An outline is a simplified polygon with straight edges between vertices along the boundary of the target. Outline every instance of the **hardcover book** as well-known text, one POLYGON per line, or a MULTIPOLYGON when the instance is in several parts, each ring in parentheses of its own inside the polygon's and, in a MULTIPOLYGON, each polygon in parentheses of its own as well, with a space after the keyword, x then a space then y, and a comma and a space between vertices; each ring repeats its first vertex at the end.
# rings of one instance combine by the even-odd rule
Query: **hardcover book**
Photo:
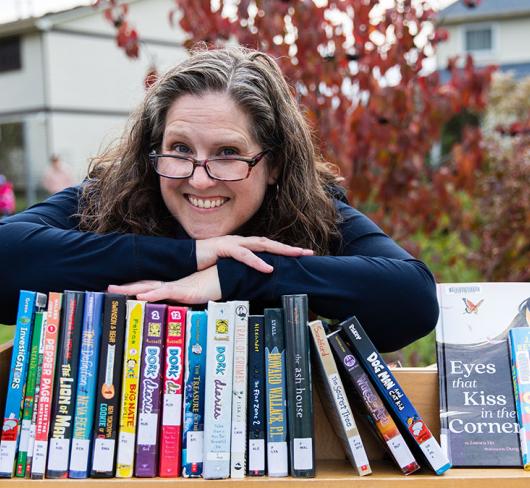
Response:
POLYGON ((168 306, 165 346, 165 355, 163 381, 162 418, 160 440, 160 455, 159 476, 164 477, 175 477, 180 476, 181 470, 182 431, 182 408, 184 368, 185 360, 184 350, 185 346, 187 307, 168 306))
POLYGON ((265 394, 266 390, 265 365, 264 322, 264 315, 249 315, 248 354, 249 363, 248 368, 248 411, 247 415, 248 423, 248 468, 247 475, 252 476, 264 476, 266 463, 266 448, 265 444, 266 434, 266 407, 265 394))
POLYGON ((420 455, 427 464, 436 474, 441 475, 452 466, 447 457, 425 423, 412 404, 355 316, 340 323, 341 331, 348 340, 354 354, 370 378, 374 387, 393 416, 404 438, 410 442, 411 449, 420 455))
POLYGON ((48 295, 47 321, 44 333, 43 355, 41 375, 39 390, 39 399, 37 408, 36 427, 31 469, 31 479, 43 479, 46 467, 46 463, 48 448, 48 436, 50 424, 52 401, 52 397, 54 389, 54 384, 59 331, 61 323, 62 293, 52 292, 48 295))
POLYGON ((249 303, 246 301, 234 301, 235 313, 234 338, 234 357, 233 378, 232 411, 231 453, 230 462, 230 476, 233 478, 241 478, 245 477, 246 443, 247 399, 247 370, 248 348, 248 319, 249 303))
POLYGON ((126 318, 126 295, 106 293, 103 314, 103 326, 99 364, 95 423, 94 428, 94 437, 91 472, 91 477, 114 477, 117 432, 119 423, 119 403, 121 395, 121 385, 123 364, 124 342, 126 318))
POLYGON ((135 437, 137 422, 138 395, 144 316, 146 301, 127 300, 126 307, 127 313, 125 339, 124 361, 122 367, 122 388, 116 469, 116 477, 132 477, 133 473, 135 448, 135 437))
MULTIPOLYGON (((509 331, 509 340, 511 356, 511 360, 516 409, 518 418, 522 460, 523 467, 526 471, 530 471, 530 460, 529 456, 530 446, 530 327, 524 327, 514 328, 509 331)), ((525 313, 527 323, 530 326, 530 300, 528 300, 524 306, 526 309, 525 313)))
POLYGON ((205 395, 205 377, 207 346, 207 311, 188 311, 187 318, 185 350, 184 402, 183 409, 182 456, 182 473, 184 477, 201 477, 203 466, 204 409, 205 395))
POLYGON ((64 291, 63 306, 57 358, 55 386, 53 394, 53 404, 49 440, 49 448, 46 477, 51 478, 66 478, 68 473, 68 464, 73 430, 78 366, 79 362, 79 352, 84 311, 84 292, 76 291, 64 291))
POLYGON ((14 349, 11 360, 9 387, 7 394, 0 449, 0 477, 13 477, 15 458, 19 440, 21 417, 21 407, 23 403, 29 357, 35 310, 41 310, 46 304, 46 297, 42 294, 24 290, 20 291, 14 341, 14 349))
POLYGON ((315 461, 311 372, 308 318, 308 304, 307 295, 282 295, 286 335, 287 391, 289 442, 291 467, 290 465, 291 475, 297 477, 315 477, 315 461))
POLYGON ((353 415, 339 372, 326 336, 326 332, 321 321, 317 320, 309 323, 314 353, 313 358, 316 365, 316 373, 315 377, 321 393, 320 397, 325 410, 338 437, 341 441, 346 454, 350 462, 360 476, 371 475, 371 470, 366 452, 353 415))
POLYGON ((344 372, 345 382, 353 387, 348 389, 349 395, 353 402, 359 405, 361 411, 366 412, 367 419, 377 438, 383 442, 384 447, 405 475, 411 474, 420 468, 397 426, 365 372, 337 330, 327 335, 327 339, 340 367, 344 372))
POLYGON ((85 307, 81 340, 79 367, 77 382, 77 389, 75 413, 69 469, 69 478, 87 478, 89 472, 89 457, 93 432, 94 410, 96 396, 98 359, 100 346, 104 294, 99 292, 85 292, 85 307))
POLYGON ((221 479, 229 477, 230 471, 230 451, 231 429, 233 370, 233 348, 235 309, 233 302, 210 302, 208 304, 208 321, 207 348, 209 352, 206 359, 205 391, 207 392, 205 399, 204 430, 204 446, 203 479, 221 479))
POLYGON ((288 476, 288 438, 287 421, 285 347, 283 312, 282 309, 268 308, 264 310, 265 338, 265 355, 267 422, 267 459, 268 477, 279 477, 288 476))
POLYGON ((31 438, 31 424, 33 416, 33 411, 35 403, 36 382, 40 381, 39 373, 39 355, 42 349, 42 330, 46 323, 46 312, 38 311, 35 315, 30 355, 23 408, 18 455, 15 475, 18 477, 25 477, 29 449, 34 447, 31 438))
POLYGON ((153 477, 158 475, 158 444, 159 422, 161 407, 162 381, 162 368, 164 353, 165 332, 167 305, 147 303, 145 307, 145 313, 141 365, 141 373, 139 389, 138 420, 136 448, 136 460, 134 473, 136 477, 153 477))
POLYGON ((440 305, 440 314, 436 330, 437 355, 440 389, 441 444, 455 466, 467 467, 480 466, 521 466, 521 458, 507 338, 510 329, 527 325, 523 307, 530 297, 530 283, 456 283, 438 285, 438 298, 440 305))

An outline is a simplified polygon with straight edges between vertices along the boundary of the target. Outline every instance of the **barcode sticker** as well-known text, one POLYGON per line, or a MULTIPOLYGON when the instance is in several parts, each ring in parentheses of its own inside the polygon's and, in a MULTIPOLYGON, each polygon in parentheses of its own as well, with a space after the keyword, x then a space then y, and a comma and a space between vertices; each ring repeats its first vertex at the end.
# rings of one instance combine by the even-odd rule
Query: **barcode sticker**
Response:
POLYGON ((249 471, 265 471, 265 439, 249 439, 249 471))
POLYGON ((482 289, 482 287, 478 285, 474 285, 472 286, 450 286, 445 288, 448 295, 456 295, 463 294, 476 293, 480 293, 482 289))
POLYGON ((163 416, 162 425, 167 426, 181 426, 182 395, 183 394, 164 394, 163 403, 163 416))
POLYGON ((516 364, 518 379, 521 385, 530 383, 530 358, 528 350, 521 350, 516 352, 516 364))
POLYGON ((69 469, 72 471, 86 472, 88 468, 88 463, 90 444, 90 439, 72 439, 72 449, 70 461, 70 465, 69 469))
POLYGON ((94 446, 93 462, 92 469, 93 471, 102 472, 112 472, 113 466, 115 443, 115 439, 106 439, 96 438, 94 446))
POLYGON ((187 434, 187 463, 199 463, 203 462, 203 431, 189 431, 187 434))
POLYGON ((70 441, 69 439, 51 438, 49 440, 50 446, 48 460, 48 470, 55 471, 68 471, 68 464, 70 441))
POLYGON ((294 438, 294 457, 293 466, 295 470, 300 470, 313 469, 313 438, 294 438))

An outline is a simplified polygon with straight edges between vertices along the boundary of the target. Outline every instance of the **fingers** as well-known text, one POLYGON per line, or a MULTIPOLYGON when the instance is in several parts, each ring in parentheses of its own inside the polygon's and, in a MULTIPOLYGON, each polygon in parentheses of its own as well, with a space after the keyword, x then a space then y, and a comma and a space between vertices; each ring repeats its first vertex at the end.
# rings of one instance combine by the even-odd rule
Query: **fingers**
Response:
POLYGON ((141 293, 145 293, 158 288, 163 284, 163 282, 154 280, 144 280, 136 282, 120 285, 109 285, 107 291, 111 293, 116 293, 133 296, 141 293))
POLYGON ((238 244, 248 248, 253 251, 260 252, 268 252, 270 253, 288 256, 293 256, 312 255, 313 251, 310 249, 288 245, 265 237, 246 237, 241 239, 238 244))
POLYGON ((233 258, 241 262, 246 265, 264 273, 271 273, 274 268, 269 264, 259 257, 255 255, 252 251, 244 247, 240 247, 233 251, 235 252, 232 255, 233 258))

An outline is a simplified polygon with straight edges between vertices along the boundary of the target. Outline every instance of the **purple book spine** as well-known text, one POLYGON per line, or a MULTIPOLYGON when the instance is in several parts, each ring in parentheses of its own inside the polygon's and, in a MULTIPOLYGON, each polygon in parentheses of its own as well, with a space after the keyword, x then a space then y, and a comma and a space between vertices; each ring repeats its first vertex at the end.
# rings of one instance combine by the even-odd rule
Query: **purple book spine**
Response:
POLYGON ((141 374, 139 390, 139 402, 135 473, 135 477, 157 477, 158 457, 158 443, 162 379, 162 367, 165 327, 166 305, 158 304, 147 304, 145 309, 144 330, 141 361, 141 374))

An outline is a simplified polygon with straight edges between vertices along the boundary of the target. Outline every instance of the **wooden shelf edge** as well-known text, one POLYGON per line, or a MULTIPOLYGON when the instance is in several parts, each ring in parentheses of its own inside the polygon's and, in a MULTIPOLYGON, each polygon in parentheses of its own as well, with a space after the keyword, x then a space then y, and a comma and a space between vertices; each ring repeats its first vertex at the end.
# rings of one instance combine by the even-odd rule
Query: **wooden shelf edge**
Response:
POLYGON ((310 483, 313 488, 344 488, 352 482, 362 484, 363 488, 394 486, 415 486, 423 488, 437 487, 466 488, 481 488, 507 486, 511 488, 528 487, 530 482, 530 473, 516 468, 453 468, 441 476, 425 471, 407 476, 402 475, 394 466, 387 462, 383 461, 372 463, 373 474, 363 477, 358 477, 346 462, 338 461, 322 461, 318 463, 317 477, 312 479, 287 477, 283 478, 255 477, 247 477, 243 479, 211 480, 175 478, 125 479, 116 478, 110 479, 64 480, 48 480, 39 481, 23 479, 1 480, 2 486, 16 488, 35 488, 43 484, 47 486, 58 486, 63 483, 71 481, 84 488, 101 488, 103 484, 110 483, 114 485, 130 484, 135 488, 155 488, 159 486, 170 484, 173 488, 190 487, 190 483, 208 484, 217 488, 235 488, 258 486, 269 488, 286 488, 286 484, 301 486, 306 483, 310 483))

